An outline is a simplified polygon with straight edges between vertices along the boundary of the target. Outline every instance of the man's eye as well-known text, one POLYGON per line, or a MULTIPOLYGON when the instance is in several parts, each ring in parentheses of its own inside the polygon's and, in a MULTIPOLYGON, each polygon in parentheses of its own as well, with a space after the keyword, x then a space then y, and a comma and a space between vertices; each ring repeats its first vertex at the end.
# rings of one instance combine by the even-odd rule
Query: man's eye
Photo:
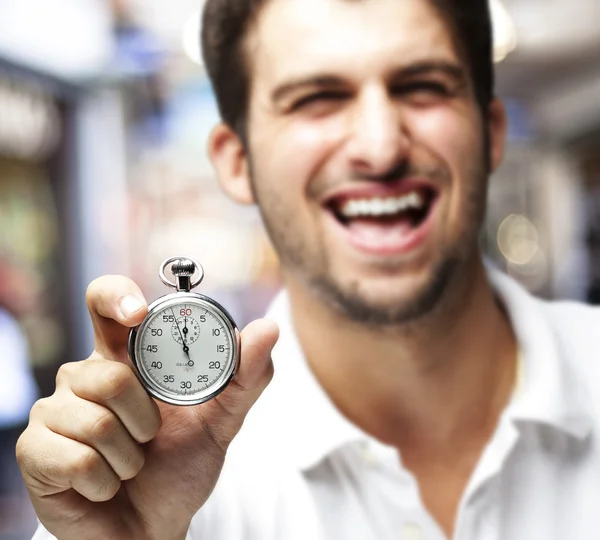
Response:
POLYGON ((325 103, 334 103, 342 100, 346 98, 346 94, 340 92, 328 91, 324 91, 305 96, 294 102, 292 106, 292 110, 297 110, 306 106, 314 104, 325 103))
POLYGON ((393 91, 394 94, 406 95, 407 94, 431 94, 439 96, 447 96, 451 94, 449 90, 444 84, 433 82, 415 82, 406 84, 396 87, 393 91))

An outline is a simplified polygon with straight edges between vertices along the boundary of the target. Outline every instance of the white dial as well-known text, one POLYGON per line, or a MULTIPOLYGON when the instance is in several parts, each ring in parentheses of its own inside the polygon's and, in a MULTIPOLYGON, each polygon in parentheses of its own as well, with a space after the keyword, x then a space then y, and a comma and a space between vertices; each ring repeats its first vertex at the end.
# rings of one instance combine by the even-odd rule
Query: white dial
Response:
POLYGON ((176 293, 160 299, 151 306, 148 315, 134 337, 133 358, 145 386, 153 395, 171 403, 192 404, 204 402, 220 392, 233 376, 238 361, 238 333, 226 312, 217 304, 206 297, 193 293, 176 293))

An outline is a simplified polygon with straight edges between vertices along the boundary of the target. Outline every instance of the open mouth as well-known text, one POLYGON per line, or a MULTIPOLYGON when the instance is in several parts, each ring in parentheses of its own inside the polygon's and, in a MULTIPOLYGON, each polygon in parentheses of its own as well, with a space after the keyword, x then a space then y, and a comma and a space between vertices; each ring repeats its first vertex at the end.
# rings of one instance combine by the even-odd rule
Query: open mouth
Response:
POLYGON ((394 193, 359 193, 341 195, 331 198, 327 203, 327 208, 336 220, 349 234, 355 245, 370 251, 397 252, 409 250, 422 241, 427 232, 425 226, 433 211, 439 193, 431 187, 420 185, 394 193))

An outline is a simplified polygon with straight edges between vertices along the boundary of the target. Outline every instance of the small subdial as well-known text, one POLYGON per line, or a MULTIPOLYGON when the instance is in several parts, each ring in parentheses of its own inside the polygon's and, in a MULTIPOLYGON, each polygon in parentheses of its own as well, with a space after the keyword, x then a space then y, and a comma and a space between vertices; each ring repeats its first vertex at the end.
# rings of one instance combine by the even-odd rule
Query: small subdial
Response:
POLYGON ((197 321, 191 317, 180 317, 173 323, 171 331, 172 338, 179 344, 184 345, 182 341, 182 335, 186 346, 193 344, 200 336, 200 327, 197 321))

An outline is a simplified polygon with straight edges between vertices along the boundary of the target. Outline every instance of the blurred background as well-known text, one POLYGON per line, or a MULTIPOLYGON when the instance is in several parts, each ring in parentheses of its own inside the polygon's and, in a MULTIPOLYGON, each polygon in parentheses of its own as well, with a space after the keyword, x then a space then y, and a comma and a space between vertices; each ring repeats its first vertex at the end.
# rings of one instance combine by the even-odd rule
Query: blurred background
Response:
MULTIPOLYGON (((0 366, 0 540, 28 540, 35 528, 35 516, 27 500, 14 459, 14 444, 35 398, 51 394, 59 364, 88 357, 93 345, 84 297, 87 284, 101 274, 127 274, 138 282, 149 299, 167 292, 156 275, 160 262, 176 253, 197 257, 207 273, 202 289, 226 305, 241 326, 262 313, 278 287, 278 266, 254 209, 234 206, 220 192, 204 151, 209 131, 217 120, 214 100, 198 58, 199 0, 1 0, 0 11, 0 366)), ((481 239, 490 258, 539 296, 600 302, 600 4, 598 0, 491 0, 494 15, 498 93, 507 102, 510 118, 509 144, 505 164, 491 180, 489 212, 481 239)))

